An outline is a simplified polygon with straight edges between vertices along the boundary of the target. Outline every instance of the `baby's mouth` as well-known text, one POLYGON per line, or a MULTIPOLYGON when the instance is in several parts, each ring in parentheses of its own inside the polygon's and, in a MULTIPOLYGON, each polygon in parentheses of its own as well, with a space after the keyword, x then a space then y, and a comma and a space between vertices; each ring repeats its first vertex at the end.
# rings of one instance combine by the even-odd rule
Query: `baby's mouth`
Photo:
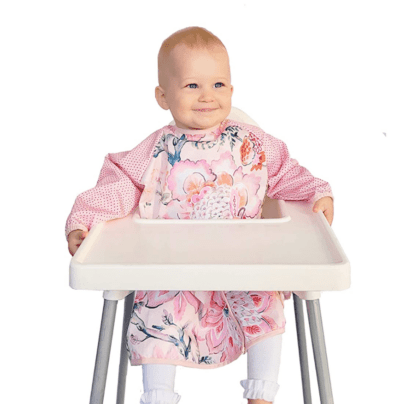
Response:
POLYGON ((216 110, 216 108, 205 108, 203 109, 196 109, 193 111, 200 112, 210 112, 216 110))

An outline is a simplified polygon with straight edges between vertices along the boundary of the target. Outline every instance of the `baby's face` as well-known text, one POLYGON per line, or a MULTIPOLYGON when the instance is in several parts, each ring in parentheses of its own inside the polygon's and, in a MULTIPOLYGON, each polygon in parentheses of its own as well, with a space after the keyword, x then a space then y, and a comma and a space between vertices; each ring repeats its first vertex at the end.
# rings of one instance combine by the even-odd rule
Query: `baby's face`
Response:
POLYGON ((229 59, 226 51, 220 48, 211 51, 191 49, 183 45, 173 49, 166 67, 165 86, 156 88, 156 98, 161 107, 165 109, 170 109, 176 124, 179 128, 194 129, 206 129, 218 125, 230 114, 233 88, 230 75, 229 59))

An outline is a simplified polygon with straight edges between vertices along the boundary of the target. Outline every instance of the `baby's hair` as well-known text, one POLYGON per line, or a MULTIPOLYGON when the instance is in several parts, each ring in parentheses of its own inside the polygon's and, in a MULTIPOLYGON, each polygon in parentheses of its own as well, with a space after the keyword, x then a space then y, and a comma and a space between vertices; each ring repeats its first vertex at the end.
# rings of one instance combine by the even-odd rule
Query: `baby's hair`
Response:
POLYGON ((226 52, 226 48, 220 39, 209 31, 201 27, 192 26, 194 27, 188 27, 177 31, 164 40, 160 48, 158 55, 158 74, 159 84, 161 78, 160 72, 162 71, 163 65, 168 58, 172 50, 178 45, 183 44, 192 49, 208 49, 213 50, 216 48, 223 48, 226 52))

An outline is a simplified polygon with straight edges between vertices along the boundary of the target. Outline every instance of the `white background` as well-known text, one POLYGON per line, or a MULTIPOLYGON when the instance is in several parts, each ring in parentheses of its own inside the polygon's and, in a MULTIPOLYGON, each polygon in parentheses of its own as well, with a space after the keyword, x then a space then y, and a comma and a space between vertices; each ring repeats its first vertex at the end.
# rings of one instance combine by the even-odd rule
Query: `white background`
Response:
MULTIPOLYGON (((333 228, 352 264, 352 286, 348 291, 323 293, 321 304, 335 403, 392 402, 398 397, 398 365, 400 358, 398 339, 399 203, 400 100, 399 17, 396 1, 216 1, 34 1, 2 1, 0 8, 0 91, 2 254, 2 302, 1 365, 3 372, 0 401, 10 403, 88 403, 90 392, 102 307, 102 292, 74 291, 68 287, 69 254, 63 232, 65 223, 76 196, 95 185, 106 153, 129 150, 172 119, 170 113, 158 107, 153 93, 157 83, 157 54, 162 41, 178 29, 194 25, 207 28, 222 40, 229 51, 234 89, 233 104, 248 113, 267 132, 285 141, 292 156, 318 177, 330 182, 335 196, 335 216, 333 228)), ((246 378, 246 355, 228 366, 208 371, 177 367, 176 391, 182 396, 181 403, 245 403, 239 381, 246 378)), ((279 392, 275 403, 301 403, 302 396, 292 299, 286 302, 287 329, 284 340, 279 392)), ((115 402, 123 303, 119 303, 105 402, 115 402)), ((138 403, 142 388, 140 367, 129 367, 126 403, 138 403)), ((310 344, 309 349, 313 395, 316 403, 318 395, 310 344)))

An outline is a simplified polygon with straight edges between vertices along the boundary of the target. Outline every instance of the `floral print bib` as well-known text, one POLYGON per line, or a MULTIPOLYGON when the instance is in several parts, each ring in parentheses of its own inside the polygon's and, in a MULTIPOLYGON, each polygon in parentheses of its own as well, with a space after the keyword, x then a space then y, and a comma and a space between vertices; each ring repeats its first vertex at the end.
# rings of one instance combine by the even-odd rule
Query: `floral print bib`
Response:
POLYGON ((250 219, 259 218, 268 180, 267 176, 265 152, 262 148, 262 140, 255 135, 226 120, 217 127, 209 129, 204 132, 200 130, 186 130, 172 126, 167 127, 167 131, 162 135, 155 149, 152 160, 142 178, 145 187, 139 202, 141 218, 178 219, 250 219))

